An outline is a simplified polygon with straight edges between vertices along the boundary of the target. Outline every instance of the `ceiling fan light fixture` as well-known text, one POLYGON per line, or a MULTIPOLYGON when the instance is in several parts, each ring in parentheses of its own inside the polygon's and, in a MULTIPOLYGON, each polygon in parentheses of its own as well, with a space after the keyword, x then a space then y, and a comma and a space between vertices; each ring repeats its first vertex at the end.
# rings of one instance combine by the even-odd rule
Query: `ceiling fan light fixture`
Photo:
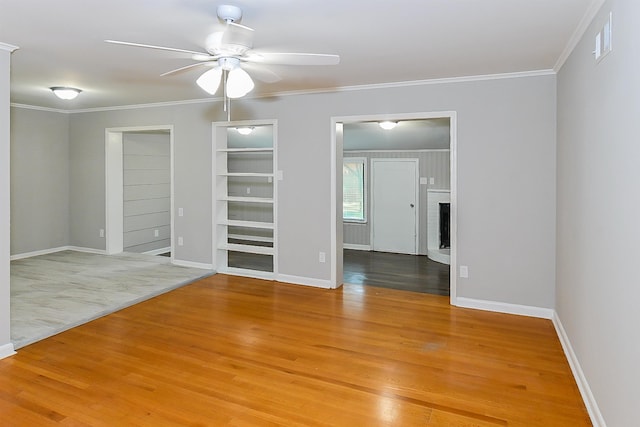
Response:
POLYGON ((241 68, 237 67, 229 72, 226 89, 227 91, 227 96, 230 98, 239 98, 244 96, 248 93, 254 88, 254 84, 248 73, 241 68))
POLYGON ((239 134, 244 135, 248 135, 252 133, 254 129, 254 127, 253 126, 250 126, 246 127, 237 127, 236 130, 239 134))
POLYGON ((222 69, 218 67, 209 70, 202 74, 196 81, 199 86, 209 94, 214 95, 218 89, 220 84, 222 73, 222 69))
POLYGON ((65 100, 71 100, 76 98, 82 91, 82 90, 76 88, 68 87, 50 87, 50 90, 59 98, 65 100))
POLYGON ((398 123, 399 122, 389 121, 382 121, 378 123, 381 128, 385 130, 390 130, 396 127, 398 123))

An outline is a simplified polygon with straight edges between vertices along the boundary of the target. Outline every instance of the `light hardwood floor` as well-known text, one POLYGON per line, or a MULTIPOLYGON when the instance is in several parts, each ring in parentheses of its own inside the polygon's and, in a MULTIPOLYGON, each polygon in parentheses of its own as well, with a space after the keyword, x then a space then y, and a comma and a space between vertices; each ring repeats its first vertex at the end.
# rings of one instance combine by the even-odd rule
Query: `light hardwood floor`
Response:
POLYGON ((447 297, 374 287, 347 285, 338 290, 325 290, 222 275, 215 275, 23 348, 15 356, 0 361, 0 426, 251 426, 270 425, 293 426, 590 426, 588 417, 551 322, 546 320, 449 307, 447 297))

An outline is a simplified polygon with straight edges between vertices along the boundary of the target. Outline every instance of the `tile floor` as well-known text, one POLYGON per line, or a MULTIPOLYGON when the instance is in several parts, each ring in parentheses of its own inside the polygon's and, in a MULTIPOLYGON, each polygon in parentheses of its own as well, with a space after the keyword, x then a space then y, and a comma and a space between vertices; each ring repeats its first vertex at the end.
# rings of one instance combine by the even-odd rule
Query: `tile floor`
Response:
POLYGON ((128 253, 107 256, 73 251, 63 251, 55 253, 11 261, 11 339, 16 349, 128 306, 184 285, 200 278, 211 275, 213 271, 175 266, 165 257, 128 253))

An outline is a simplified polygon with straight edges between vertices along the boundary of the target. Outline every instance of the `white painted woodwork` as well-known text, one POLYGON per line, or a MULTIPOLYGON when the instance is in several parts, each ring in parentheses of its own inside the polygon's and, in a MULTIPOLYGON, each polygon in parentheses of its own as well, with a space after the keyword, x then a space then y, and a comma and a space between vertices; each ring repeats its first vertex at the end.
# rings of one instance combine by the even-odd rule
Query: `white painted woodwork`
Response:
POLYGON ((216 271, 232 274, 271 279, 275 278, 277 271, 277 234, 275 222, 276 217, 276 181, 274 171, 276 171, 276 121, 249 121, 247 122, 229 122, 213 123, 213 216, 213 264, 216 271), (237 268, 229 265, 229 252, 237 252, 270 256, 272 260, 273 271, 267 272, 245 268, 237 268), (258 133, 240 137, 234 129, 238 126, 255 126, 258 133), (261 246, 250 244, 257 242, 267 242, 273 246, 261 246))
POLYGON ((417 245, 418 191, 418 159, 374 159, 371 164, 372 208, 372 238, 374 250, 378 251, 411 254, 416 254, 417 245))
POLYGON ((176 257, 173 246, 174 226, 173 212, 174 200, 173 176, 174 172, 173 147, 173 125, 108 128, 105 132, 105 161, 106 203, 105 246, 107 254, 116 254, 124 251, 125 245, 129 248, 138 247, 140 252, 169 247, 172 261, 176 257), (155 156, 145 156, 143 148, 138 144, 132 146, 129 157, 125 159, 124 148, 124 140, 127 133, 159 132, 168 132, 168 162, 155 156), (149 244, 141 229, 148 228, 149 220, 157 226, 147 230, 158 243, 149 244), (159 235, 155 236, 156 228, 159 235))

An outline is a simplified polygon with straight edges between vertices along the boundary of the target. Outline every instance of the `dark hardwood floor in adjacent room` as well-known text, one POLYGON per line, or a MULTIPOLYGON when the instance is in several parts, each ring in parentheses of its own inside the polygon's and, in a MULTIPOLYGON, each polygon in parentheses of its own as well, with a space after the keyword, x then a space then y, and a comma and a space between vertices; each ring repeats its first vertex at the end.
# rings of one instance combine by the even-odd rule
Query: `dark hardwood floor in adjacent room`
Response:
POLYGON ((367 285, 447 296, 450 292, 450 266, 433 261, 426 256, 419 256, 370 251, 363 251, 344 249, 344 273, 343 277, 344 283, 367 285))
POLYGON ((0 425, 4 427, 49 426, 369 426, 527 426, 590 426, 588 415, 551 321, 533 318, 452 307, 446 297, 367 286, 348 285, 331 290, 218 274, 22 348, 15 356, 0 360, 0 425))

